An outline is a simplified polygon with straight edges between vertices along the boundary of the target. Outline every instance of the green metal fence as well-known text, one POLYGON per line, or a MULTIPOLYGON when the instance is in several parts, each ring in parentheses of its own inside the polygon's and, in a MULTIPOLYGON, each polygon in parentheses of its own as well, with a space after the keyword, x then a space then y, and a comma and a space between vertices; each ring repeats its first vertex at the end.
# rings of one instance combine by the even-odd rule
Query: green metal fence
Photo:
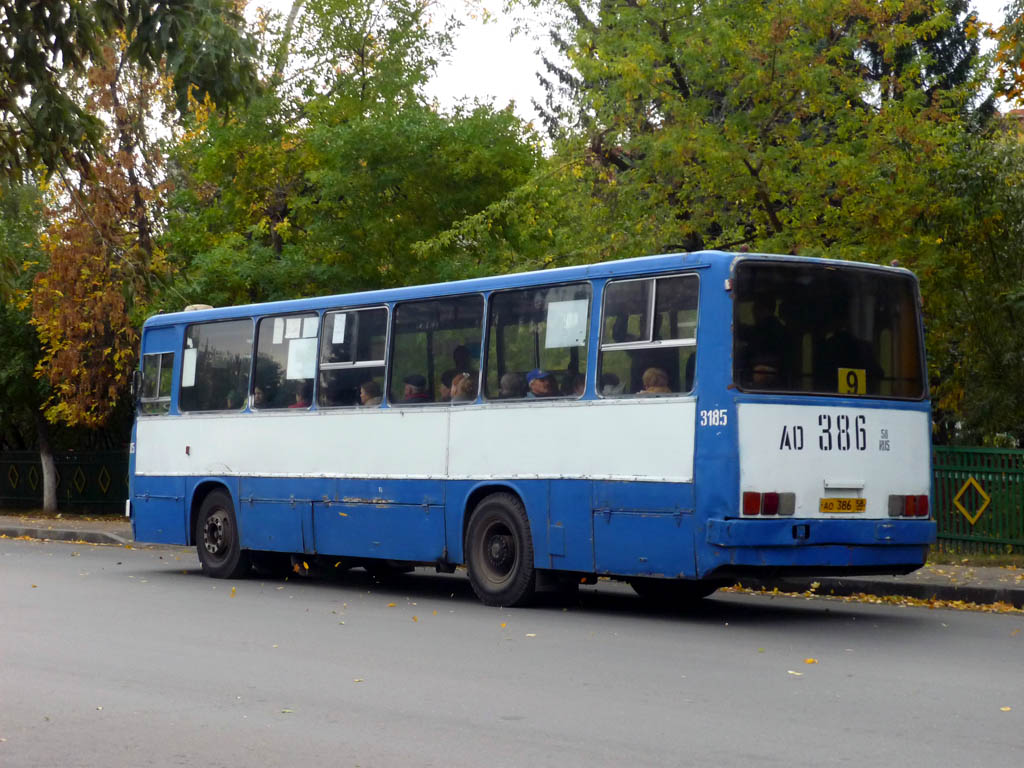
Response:
MULTIPOLYGON (((128 493, 128 455, 126 451, 109 452, 65 453, 55 455, 58 475, 57 497, 59 507, 63 510, 82 512, 122 512, 128 493)), ((37 508, 42 505, 43 482, 41 465, 38 452, 0 452, 0 507, 37 508)))
POLYGON ((1024 451, 1017 450, 936 446, 934 450, 934 485, 933 508, 938 527, 938 550, 959 553, 1009 553, 1024 550, 1024 451))

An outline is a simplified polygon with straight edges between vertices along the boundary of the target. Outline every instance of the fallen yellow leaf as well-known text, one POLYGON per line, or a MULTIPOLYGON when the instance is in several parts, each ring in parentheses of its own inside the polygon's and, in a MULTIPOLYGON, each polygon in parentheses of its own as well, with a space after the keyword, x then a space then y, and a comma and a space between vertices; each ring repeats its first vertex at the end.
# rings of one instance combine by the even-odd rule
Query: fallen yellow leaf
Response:
POLYGON ((806 658, 804 661, 805 664, 817 664, 818 662, 816 659, 812 658, 806 658))
POLYGON ((787 673, 794 676, 803 676, 803 673, 792 670, 787 670, 787 673))
POLYGON ((417 622, 418 622, 418 617, 414 615, 413 617, 412 615, 412 621, 417 622))
POLYGON ((1001 707, 1001 711, 1006 712, 1008 712, 1012 710, 1012 708, 1008 706, 1003 706, 1005 707, 1001 707))
POLYGON ((235 597, 237 592, 236 587, 232 586, 229 597, 233 598, 235 597))
POLYGON ((504 629, 505 628, 507 627, 507 623, 506 622, 502 622, 500 626, 504 629))
POLYGON ((396 607, 396 603, 392 602, 392 603, 387 604, 387 607, 396 607))

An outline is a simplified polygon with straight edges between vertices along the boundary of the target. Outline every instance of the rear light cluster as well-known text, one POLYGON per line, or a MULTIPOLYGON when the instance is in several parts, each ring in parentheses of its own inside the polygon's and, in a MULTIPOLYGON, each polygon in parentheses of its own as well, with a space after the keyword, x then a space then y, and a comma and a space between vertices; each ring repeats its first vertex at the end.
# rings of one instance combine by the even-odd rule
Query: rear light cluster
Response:
POLYGON ((928 495, 890 495, 888 498, 888 513, 890 517, 916 517, 927 518, 929 515, 929 499, 928 495))
POLYGON ((795 512, 795 493, 789 492, 770 492, 764 493, 747 491, 742 494, 742 513, 743 517, 766 516, 793 516, 795 512))

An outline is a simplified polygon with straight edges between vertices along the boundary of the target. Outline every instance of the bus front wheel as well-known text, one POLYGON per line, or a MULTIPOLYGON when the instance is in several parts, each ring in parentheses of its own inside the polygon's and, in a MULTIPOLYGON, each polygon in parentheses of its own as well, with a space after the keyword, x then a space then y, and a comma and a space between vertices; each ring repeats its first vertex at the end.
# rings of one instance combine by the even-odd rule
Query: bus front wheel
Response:
POLYGON ((508 493, 495 493, 486 497, 477 504, 469 523, 466 539, 467 562, 470 581, 475 593, 484 604, 496 606, 517 606, 527 604, 534 595, 536 578, 533 562, 534 555, 529 523, 524 506, 516 496, 508 493))
POLYGON ((198 555, 204 574, 216 578, 239 578, 249 571, 251 564, 249 553, 241 549, 239 534, 232 501, 229 495, 223 491, 213 491, 203 500, 196 522, 195 538, 198 555))

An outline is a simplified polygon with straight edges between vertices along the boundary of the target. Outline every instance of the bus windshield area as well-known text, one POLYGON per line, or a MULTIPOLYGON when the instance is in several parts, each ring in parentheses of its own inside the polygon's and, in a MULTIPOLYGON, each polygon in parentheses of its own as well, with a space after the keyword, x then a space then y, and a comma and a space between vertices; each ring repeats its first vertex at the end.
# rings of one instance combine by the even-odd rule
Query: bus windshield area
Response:
POLYGON ((909 275, 872 269, 830 265, 744 261, 736 266, 734 292, 734 381, 741 390, 912 399, 922 399, 925 394, 919 313, 915 283, 909 275))

